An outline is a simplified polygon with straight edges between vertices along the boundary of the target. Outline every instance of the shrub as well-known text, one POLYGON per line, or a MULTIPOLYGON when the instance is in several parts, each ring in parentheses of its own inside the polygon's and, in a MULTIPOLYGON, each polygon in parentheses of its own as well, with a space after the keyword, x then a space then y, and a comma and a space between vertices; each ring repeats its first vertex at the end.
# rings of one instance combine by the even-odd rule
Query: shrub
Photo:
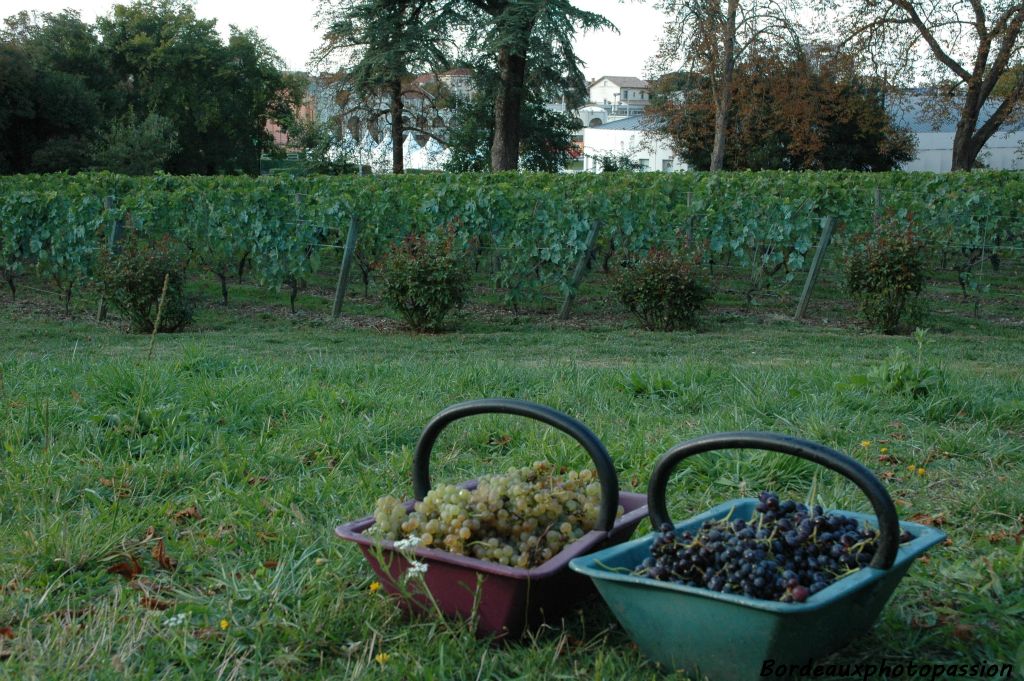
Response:
POLYGON ((383 271, 383 297, 405 320, 416 331, 438 331, 444 319, 451 310, 463 306, 468 294, 471 274, 466 255, 454 248, 454 234, 450 231, 445 237, 432 239, 421 235, 410 235, 386 254, 378 266, 383 271))
POLYGON ((626 263, 613 279, 613 288, 621 300, 640 320, 644 327, 650 330, 670 331, 696 327, 699 315, 712 295, 701 269, 700 255, 687 249, 678 254, 663 250, 653 249, 640 261, 626 263))
POLYGON ((863 236, 848 256, 847 282, 849 290, 859 302, 863 318, 874 329, 887 334, 896 333, 905 314, 916 309, 925 280, 923 244, 914 231, 911 223, 901 224, 893 220, 881 225, 875 232, 863 236))
POLYGON ((120 250, 113 253, 106 249, 100 252, 96 275, 98 286, 106 301, 127 318, 132 332, 151 333, 155 323, 165 275, 169 275, 168 286, 159 326, 159 332, 174 332, 192 321, 192 311, 184 292, 184 273, 186 260, 182 249, 167 236, 152 242, 142 240, 136 232, 130 232, 119 244, 120 250))

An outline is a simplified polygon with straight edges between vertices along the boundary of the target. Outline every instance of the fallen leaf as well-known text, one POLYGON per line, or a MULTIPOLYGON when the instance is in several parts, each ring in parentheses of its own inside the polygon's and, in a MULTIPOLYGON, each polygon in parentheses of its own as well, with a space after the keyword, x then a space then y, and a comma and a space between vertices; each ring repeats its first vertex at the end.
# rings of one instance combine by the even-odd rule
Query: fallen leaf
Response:
POLYGON ((109 478, 100 478, 100 485, 107 487, 114 487, 115 483, 113 479, 109 478))
POLYGON ((0 638, 12 639, 16 638, 12 627, 5 626, 0 628, 0 638))
POLYGON ((177 561, 171 557, 166 552, 163 538, 160 538, 152 550, 152 555, 157 561, 162 568, 168 571, 173 571, 177 565, 177 561))
POLYGON ((881 478, 885 480, 890 480, 895 477, 895 473, 892 471, 886 470, 888 471, 883 471, 880 475, 881 478))
POLYGON ((910 520, 924 525, 931 526, 940 527, 945 524, 946 520, 944 513, 939 513, 934 515, 930 515, 923 513, 918 513, 911 516, 910 520))
POLYGON ((140 595, 140 605, 145 608, 153 610, 157 610, 161 611, 166 610, 171 607, 172 603, 164 601, 144 595, 140 595))
POLYGON ((255 486, 267 483, 270 479, 266 476, 261 476, 257 477, 251 476, 247 479, 247 483, 251 486, 255 486))
POLYGON ((279 563, 273 560, 268 560, 263 562, 263 567, 269 569, 274 569, 278 567, 279 563))
POLYGON ((185 509, 172 513, 171 518, 175 521, 182 521, 186 519, 197 520, 201 520, 203 516, 194 504, 185 509))
POLYGON ((884 463, 896 463, 896 459, 892 456, 888 454, 883 454, 878 457, 878 461, 884 463))
POLYGON ((499 436, 493 436, 493 435, 489 437, 488 444, 492 446, 503 446, 509 444, 512 440, 511 435, 505 434, 499 436))
POLYGON ((142 568, 138 560, 133 556, 128 556, 129 560, 113 565, 107 569, 107 573, 114 574, 118 574, 130 581, 142 572, 142 568))
POLYGON ((639 488, 640 484, 640 480, 638 475, 633 475, 630 480, 631 486, 635 489, 639 488))
POLYGON ((973 629, 970 625, 964 624, 957 624, 953 629, 953 636, 958 639, 966 641, 974 639, 973 629))
POLYGON ((931 558, 927 555, 923 555, 918 559, 921 563, 926 564, 930 563, 931 558))
POLYGON ((154 526, 149 526, 144 537, 141 541, 142 543, 146 543, 150 541, 156 537, 156 531, 154 526))

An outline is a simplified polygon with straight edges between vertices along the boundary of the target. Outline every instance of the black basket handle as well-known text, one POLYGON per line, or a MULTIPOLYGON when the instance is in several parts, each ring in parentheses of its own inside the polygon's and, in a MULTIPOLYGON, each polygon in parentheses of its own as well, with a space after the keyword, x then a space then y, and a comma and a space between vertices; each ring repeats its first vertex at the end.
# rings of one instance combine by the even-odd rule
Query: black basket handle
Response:
POLYGON ((704 436, 681 443, 673 447, 656 462, 648 487, 648 506, 651 520, 655 530, 665 523, 670 523, 665 496, 669 476, 680 461, 698 454, 721 449, 760 449, 788 454, 811 461, 837 472, 854 482, 870 500, 879 524, 878 548, 869 566, 886 570, 893 564, 898 549, 900 531, 896 509, 885 487, 867 468, 849 456, 814 442, 779 434, 759 432, 727 432, 704 436))
POLYGON ((462 402, 448 407, 440 412, 427 424, 416 446, 413 459, 413 477, 414 495, 417 500, 422 500, 431 489, 429 470, 430 455, 436 440, 443 429, 453 421, 470 416, 487 413, 510 414, 522 416, 539 421, 570 435, 587 451, 597 470, 602 496, 596 528, 606 532, 612 529, 618 510, 618 479, 613 463, 604 445, 591 430, 577 420, 563 413, 546 406, 522 400, 498 398, 462 402))

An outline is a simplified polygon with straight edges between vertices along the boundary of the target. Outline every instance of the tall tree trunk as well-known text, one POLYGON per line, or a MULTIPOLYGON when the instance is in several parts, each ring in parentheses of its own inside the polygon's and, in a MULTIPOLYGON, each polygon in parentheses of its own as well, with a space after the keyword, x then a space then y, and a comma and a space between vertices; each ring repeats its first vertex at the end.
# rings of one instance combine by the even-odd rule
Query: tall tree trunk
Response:
POLYGON ((725 25, 722 38, 723 44, 722 61, 719 82, 719 91, 716 102, 714 144, 710 164, 710 171, 716 171, 723 170, 726 140, 733 89, 733 76, 735 68, 736 26, 736 21, 738 6, 738 0, 728 0, 725 25))
POLYGON ((402 88, 401 81, 397 79, 390 83, 390 107, 393 174, 404 174, 404 137, 402 88))
POLYGON ((510 54, 508 48, 502 48, 498 56, 501 84, 495 102, 495 119, 494 136, 491 149, 491 171, 515 170, 518 168, 520 139, 520 121, 523 99, 526 68, 526 60, 524 55, 510 54))
POLYGON ((977 139, 976 132, 981 105, 978 78, 968 82, 968 87, 957 124, 953 144, 951 170, 970 170, 973 166, 984 142, 977 139))

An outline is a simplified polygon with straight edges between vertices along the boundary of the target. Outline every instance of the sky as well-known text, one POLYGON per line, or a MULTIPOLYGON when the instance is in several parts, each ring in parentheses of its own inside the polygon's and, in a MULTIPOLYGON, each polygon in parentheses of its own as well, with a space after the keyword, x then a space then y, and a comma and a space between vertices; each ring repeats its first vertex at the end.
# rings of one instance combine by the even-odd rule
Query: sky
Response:
MULTIPOLYGON (((576 53, 585 63, 583 70, 589 80, 606 75, 644 77, 647 60, 654 54, 664 18, 651 3, 632 0, 572 0, 573 4, 583 9, 603 14, 619 28, 620 34, 607 30, 576 37, 576 53)), ((289 0, 285 2, 255 2, 244 0, 194 0, 197 16, 217 19, 217 26, 226 38, 231 24, 243 29, 253 28, 281 55, 290 70, 306 70, 310 51, 319 44, 320 37, 315 27, 314 14, 318 0, 289 0)), ((66 9, 78 9, 84 21, 93 22, 97 16, 107 14, 115 3, 111 0, 0 0, 0 17, 6 17, 21 11, 57 12, 66 9)))

